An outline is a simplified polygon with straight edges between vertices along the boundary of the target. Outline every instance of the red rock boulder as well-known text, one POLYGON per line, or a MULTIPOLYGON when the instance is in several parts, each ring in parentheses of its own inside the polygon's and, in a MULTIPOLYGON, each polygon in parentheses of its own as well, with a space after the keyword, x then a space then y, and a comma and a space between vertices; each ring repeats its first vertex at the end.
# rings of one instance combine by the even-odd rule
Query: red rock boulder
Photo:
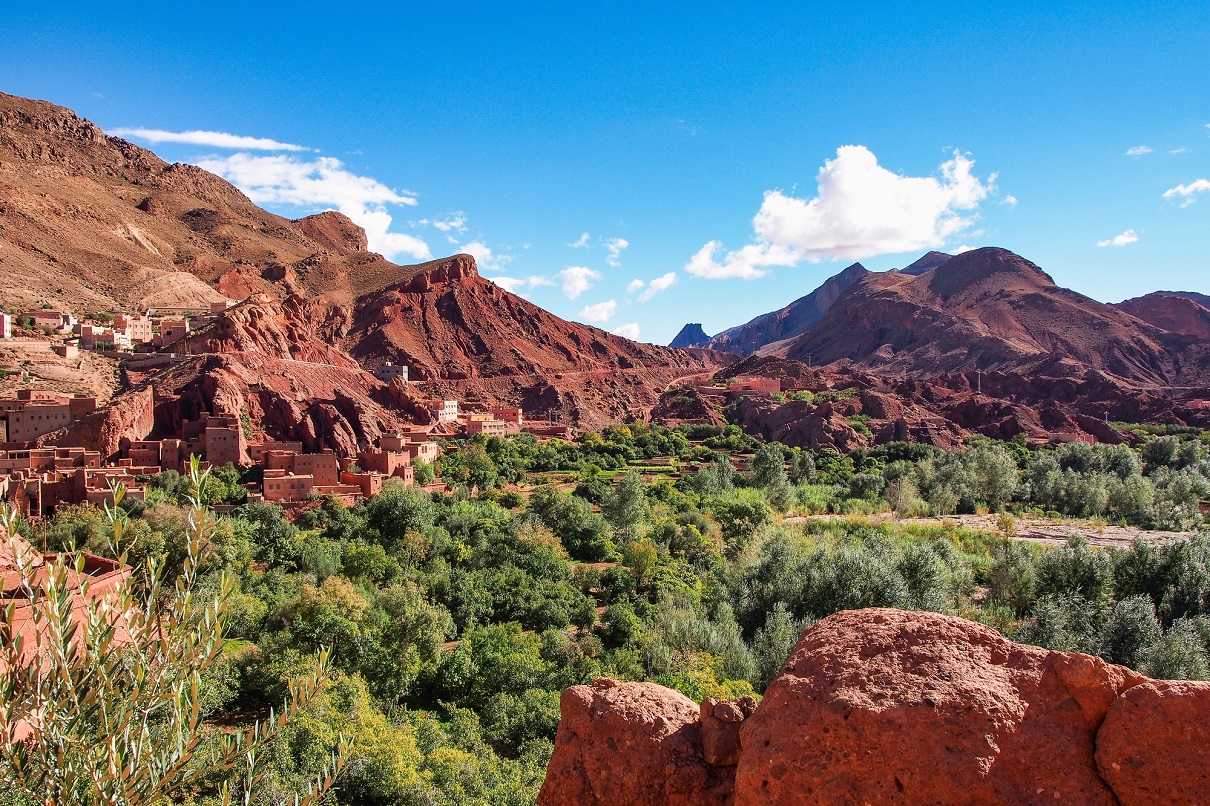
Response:
POLYGON ((712 768, 703 760, 698 705, 680 693, 652 683, 622 683, 601 678, 589 686, 574 686, 564 691, 561 700, 561 716, 554 751, 538 801, 541 806, 711 806, 729 802, 734 767, 712 768))
POLYGON ((1092 657, 1015 644, 986 626, 940 614, 874 609, 836 613, 805 631, 789 660, 741 731, 742 751, 736 778, 736 804, 967 803, 982 804, 1072 803, 1117 805, 1116 797, 1099 775, 1094 757, 1096 733, 1119 693, 1145 678, 1092 657))
POLYGON ((1097 736, 1096 760, 1102 776, 1114 790, 1123 806, 1143 806, 1167 804, 1210 804, 1210 683, 1179 681, 1149 681, 1130 689, 1114 702, 1097 736))

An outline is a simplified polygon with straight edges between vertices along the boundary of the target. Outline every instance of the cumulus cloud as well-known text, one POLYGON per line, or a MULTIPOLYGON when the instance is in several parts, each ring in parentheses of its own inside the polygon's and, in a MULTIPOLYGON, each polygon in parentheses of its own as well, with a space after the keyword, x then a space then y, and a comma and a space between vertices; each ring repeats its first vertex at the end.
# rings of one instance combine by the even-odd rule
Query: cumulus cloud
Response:
POLYGON ((452 231, 463 232, 467 231, 465 214, 460 211, 444 218, 436 219, 422 219, 414 223, 417 226, 431 226, 443 232, 448 232, 452 231))
POLYGON ((620 255, 623 250, 629 246, 628 240, 620 238, 613 238, 611 239, 605 239, 603 242, 608 252, 606 260, 609 266, 616 267, 620 266, 620 255))
POLYGON ((1150 146, 1143 145, 1128 148, 1124 155, 1129 156, 1139 156, 1152 153, 1153 150, 1150 146))
POLYGON ((724 254, 722 243, 716 240, 708 242, 696 253, 684 267, 688 273, 708 279, 723 279, 738 278, 750 280, 764 276, 771 266, 795 266, 802 258, 796 251, 765 243, 752 244, 724 254))
POLYGON ((676 284, 677 280, 677 275, 674 270, 654 279, 648 284, 646 289, 638 298, 640 302, 647 302, 657 294, 667 289, 676 284))
POLYGON ((558 273, 564 295, 570 299, 575 299, 593 286, 592 282, 601 278, 601 273, 589 268, 580 266, 571 266, 558 273))
POLYGON ((1096 242, 1096 247, 1122 247, 1136 242, 1140 239, 1134 229, 1129 229, 1111 238, 1096 242))
POLYGON ((590 236, 588 232, 584 232, 576 241, 566 244, 572 248, 583 248, 589 246, 590 236))
POLYGON ((1000 203, 1001 205, 1013 208, 1018 205, 1018 199, 1013 195, 1009 194, 1004 196, 1000 203))
POLYGON ((1183 199, 1181 206, 1189 206, 1195 202, 1197 194, 1210 191, 1210 181, 1204 178, 1200 178, 1188 184, 1181 184, 1164 192, 1163 196, 1167 199, 1174 199, 1179 198, 1183 199))
POLYGON ((616 310, 617 306, 616 300, 610 300, 586 306, 579 312, 578 317, 581 321, 605 323, 612 317, 616 310))
POLYGON ((646 283, 641 279, 636 278, 629 283, 626 288, 626 294, 631 295, 637 293, 643 289, 646 283))
POLYGON ((947 240, 968 229, 975 220, 973 212, 994 189, 995 173, 983 181, 973 174, 974 160, 957 150, 950 159, 940 165, 936 176, 914 177, 897 174, 879 165, 876 156, 863 145, 839 147, 835 158, 827 161, 817 175, 817 196, 806 200, 778 190, 767 191, 753 222, 755 242, 740 249, 722 254, 722 244, 713 240, 702 247, 684 268, 693 275, 715 279, 733 277, 749 279, 764 275, 770 267, 794 265, 804 260, 851 259, 943 247, 947 240))
POLYGON ((225 157, 208 157, 196 161, 197 165, 230 181, 256 203, 293 206, 305 209, 336 209, 366 230, 370 249, 393 259, 405 256, 423 260, 433 256, 425 241, 415 236, 389 231, 393 218, 386 205, 415 205, 417 201, 414 193, 395 190, 372 178, 349 172, 340 160, 329 157, 302 159, 287 155, 258 156, 241 152, 225 157))
POLYGON ((136 139, 151 143, 173 143, 206 146, 216 148, 271 151, 313 151, 314 149, 295 144, 281 142, 268 138, 235 135, 223 132, 197 130, 181 132, 176 132, 138 127, 112 129, 109 133, 114 136, 136 139))
POLYGON ((547 277, 532 275, 525 278, 517 278, 506 276, 487 277, 487 279, 511 293, 520 294, 525 291, 541 286, 548 286, 553 284, 547 277))
POLYGON ((640 327, 638 323, 626 323, 615 328, 612 332, 615 334, 631 340, 637 340, 640 336, 640 327))

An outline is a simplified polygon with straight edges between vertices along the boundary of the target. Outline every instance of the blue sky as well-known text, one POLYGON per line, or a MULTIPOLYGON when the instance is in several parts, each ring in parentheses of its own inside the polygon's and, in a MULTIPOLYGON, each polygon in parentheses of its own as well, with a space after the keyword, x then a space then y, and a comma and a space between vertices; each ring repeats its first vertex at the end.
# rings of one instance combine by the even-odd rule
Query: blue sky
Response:
POLYGON ((713 333, 802 296, 858 256, 872 270, 905 265, 927 249, 1003 245, 1037 262, 1060 283, 1107 302, 1165 288, 1210 292, 1210 5, 1203 1, 1152 9, 1136 3, 892 4, 693 4, 408 5, 210 4, 183 8, 43 2, 7 8, 0 29, 0 90, 61 103, 169 159, 198 162, 233 179, 268 208, 291 217, 331 207, 351 212, 398 263, 465 250, 479 253, 483 269, 555 313, 664 343, 690 320, 713 333), (213 132, 272 141, 223 140, 213 132))

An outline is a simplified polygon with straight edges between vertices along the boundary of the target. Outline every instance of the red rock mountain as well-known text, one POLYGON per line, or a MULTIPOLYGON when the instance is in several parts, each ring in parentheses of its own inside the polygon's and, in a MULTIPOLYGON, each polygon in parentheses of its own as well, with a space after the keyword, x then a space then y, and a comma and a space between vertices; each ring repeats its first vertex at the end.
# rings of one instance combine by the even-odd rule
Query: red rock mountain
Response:
POLYGON ((1210 683, 1154 681, 1098 658, 1013 643, 984 625, 938 614, 872 609, 839 612, 808 628, 760 703, 703 701, 698 708, 680 693, 652 684, 601 680, 564 691, 555 749, 537 802, 543 806, 653 806, 664 803, 703 806, 830 806, 834 804, 979 804, 983 806, 1065 803, 1131 806, 1210 803, 1210 720, 1210 683))
MULTIPOLYGON (((148 151, 111 136, 61 106, 0 94, 0 272, 5 277, 4 302, 20 307, 46 303, 76 312, 204 304, 216 300, 253 298, 174 349, 209 355, 173 367, 154 381, 158 427, 170 428, 169 407, 180 406, 186 418, 200 411, 265 415, 267 431, 313 444, 353 445, 391 423, 381 385, 361 369, 392 361, 408 363, 426 394, 454 394, 473 403, 520 402, 534 415, 556 410, 568 424, 602 424, 629 416, 645 417, 670 381, 715 371, 727 357, 638 344, 598 329, 564 321, 479 277, 473 258, 464 255, 417 266, 399 266, 368 250, 365 232, 342 214, 330 211, 292 221, 260 209, 233 185, 193 165, 167 164, 148 151), (325 371, 299 369, 323 364, 325 371)), ((127 410, 116 422, 148 420, 127 410)))
POLYGON ((1116 307, 1148 323, 1166 330, 1210 341, 1210 296, 1188 292, 1170 292, 1160 291, 1116 303, 1116 307))
POLYGON ((559 411, 568 421, 599 426, 647 411, 657 403, 660 394, 674 379, 710 373, 727 358, 702 351, 679 350, 637 343, 595 328, 568 322, 480 277, 472 257, 460 255, 419 266, 412 278, 358 298, 343 342, 352 356, 371 368, 387 361, 411 366, 413 380, 422 380, 430 391, 523 404, 531 412, 559 411))
POLYGON ((294 222, 262 210, 226 181, 193 165, 165 163, 149 151, 103 133, 101 129, 65 108, 0 93, 0 256, 0 270, 6 278, 5 299, 22 307, 42 302, 76 311, 200 304, 226 297, 239 300, 254 292, 323 294, 346 304, 357 295, 400 279, 410 272, 366 250, 364 233, 343 215, 331 211, 294 222))
POLYGON ((1204 384, 1210 375, 1210 346, 1147 324, 1121 310, 1060 287, 1036 265, 1004 249, 986 248, 963 253, 918 276, 897 272, 865 275, 844 292, 814 328, 789 344, 769 352, 819 365, 845 362, 876 373, 921 377, 978 369, 1022 372, 1055 377, 1082 377, 1092 371, 1138 385, 1165 386, 1204 384))
POLYGON ((794 301, 782 309, 756 317, 744 325, 728 329, 711 338, 704 346, 716 350, 744 355, 753 353, 765 348, 775 349, 777 345, 802 334, 814 327, 823 317, 840 295, 854 283, 870 273, 859 263, 854 263, 837 274, 830 277, 811 293, 794 301))

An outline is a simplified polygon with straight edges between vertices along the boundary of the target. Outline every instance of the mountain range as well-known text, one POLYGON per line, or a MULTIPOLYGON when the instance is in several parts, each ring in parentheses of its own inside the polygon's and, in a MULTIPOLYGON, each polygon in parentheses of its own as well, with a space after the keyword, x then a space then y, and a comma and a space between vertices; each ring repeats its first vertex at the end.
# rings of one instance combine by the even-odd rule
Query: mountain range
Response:
POLYGON ((932 251, 905 269, 875 273, 855 263, 824 282, 819 288, 784 308, 702 341, 699 335, 694 344, 749 355, 766 355, 806 362, 816 366, 846 366, 895 377, 931 377, 954 372, 997 370, 1060 377, 1082 377, 1091 372, 1130 385, 1163 388, 1210 384, 1210 298, 1195 293, 1159 292, 1111 306, 1059 286, 1037 265, 1007 250, 989 247, 951 256, 932 251))

